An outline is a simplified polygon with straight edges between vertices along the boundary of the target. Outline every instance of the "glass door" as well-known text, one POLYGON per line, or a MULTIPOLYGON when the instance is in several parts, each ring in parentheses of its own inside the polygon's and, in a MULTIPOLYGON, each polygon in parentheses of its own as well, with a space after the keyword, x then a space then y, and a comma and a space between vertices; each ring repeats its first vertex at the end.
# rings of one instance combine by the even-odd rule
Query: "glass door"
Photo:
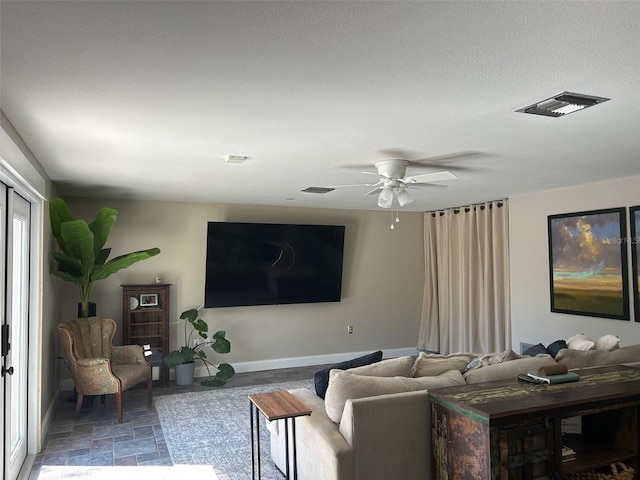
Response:
POLYGON ((3 304, 0 310, 1 340, 1 375, 0 384, 1 388, 0 403, 3 413, 2 423, 3 441, 3 479, 16 480, 27 455, 27 404, 28 372, 29 292, 30 204, 10 187, 0 183, 0 262, 3 274, 0 280, 0 298, 3 304))

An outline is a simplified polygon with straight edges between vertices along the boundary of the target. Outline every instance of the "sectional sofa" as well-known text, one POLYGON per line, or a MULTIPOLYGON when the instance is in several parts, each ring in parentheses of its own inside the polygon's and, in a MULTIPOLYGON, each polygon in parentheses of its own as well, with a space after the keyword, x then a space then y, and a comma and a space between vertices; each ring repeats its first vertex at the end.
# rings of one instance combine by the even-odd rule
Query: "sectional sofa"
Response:
MULTIPOLYGON (((298 479, 303 480, 387 480, 391 479, 416 480, 431 479, 431 413, 428 390, 455 385, 480 383, 517 378, 518 374, 550 365, 564 364, 570 369, 617 364, 640 366, 640 344, 611 351, 561 349, 553 356, 545 353, 532 356, 517 355, 510 350, 498 354, 478 356, 473 354, 461 353, 444 356, 422 353, 417 357, 399 357, 349 369, 329 368, 320 373, 328 373, 328 382, 316 382, 316 389, 295 389, 291 392, 313 410, 311 416, 298 418, 296 422, 298 479)), ((285 471, 285 452, 284 429, 280 421, 267 424, 271 437, 271 457, 279 469, 285 471)))

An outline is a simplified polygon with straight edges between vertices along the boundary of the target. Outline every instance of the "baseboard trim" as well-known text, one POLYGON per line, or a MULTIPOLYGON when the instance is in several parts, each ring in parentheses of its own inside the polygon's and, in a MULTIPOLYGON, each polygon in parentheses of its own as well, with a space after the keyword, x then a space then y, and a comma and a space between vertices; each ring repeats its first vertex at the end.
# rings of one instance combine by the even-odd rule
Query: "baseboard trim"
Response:
MULTIPOLYGON (((45 439, 54 416, 58 405, 60 394, 60 388, 55 393, 53 398, 50 403, 45 415, 41 423, 41 433, 40 431, 41 439, 41 447, 44 446, 44 439, 45 439)), ((71 389, 73 389, 73 381, 71 381, 71 389)))
MULTIPOLYGON (((333 364, 371 353, 371 349, 366 351, 350 352, 343 353, 274 359, 232 363, 232 365, 237 373, 244 373, 278 369, 333 364)), ((383 350, 383 358, 391 358, 403 356, 415 356, 420 352, 415 348, 399 348, 383 350)), ((62 379, 59 384, 59 391, 69 391, 74 389, 73 379, 62 379)), ((197 364, 194 376, 198 378, 208 376, 207 370, 203 365, 197 364)), ((174 379, 174 370, 170 369, 170 378, 174 379)))

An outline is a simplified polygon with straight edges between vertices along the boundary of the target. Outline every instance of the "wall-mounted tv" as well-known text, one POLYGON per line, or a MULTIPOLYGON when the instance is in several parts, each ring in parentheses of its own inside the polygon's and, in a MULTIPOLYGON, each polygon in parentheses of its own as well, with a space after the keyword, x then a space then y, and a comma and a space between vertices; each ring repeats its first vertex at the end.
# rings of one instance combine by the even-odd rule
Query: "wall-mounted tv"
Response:
POLYGON ((337 225, 275 224, 230 222, 208 222, 205 285, 205 308, 240 306, 328 302, 337 302, 341 300, 342 271, 345 227, 337 225))

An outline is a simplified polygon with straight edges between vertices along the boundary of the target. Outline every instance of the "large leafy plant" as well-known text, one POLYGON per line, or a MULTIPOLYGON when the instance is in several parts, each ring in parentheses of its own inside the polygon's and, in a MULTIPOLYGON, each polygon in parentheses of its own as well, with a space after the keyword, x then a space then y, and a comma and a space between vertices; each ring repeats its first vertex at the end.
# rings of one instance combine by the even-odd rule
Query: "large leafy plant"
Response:
POLYGON ((117 219, 118 211, 112 208, 104 207, 99 209, 95 220, 89 224, 84 220, 73 218, 67 205, 62 199, 58 198, 50 202, 49 210, 52 233, 61 251, 51 251, 51 256, 57 263, 57 269, 52 273, 68 282, 76 284, 80 290, 81 308, 82 316, 87 317, 89 313, 89 299, 93 283, 106 278, 118 271, 126 268, 139 261, 147 259, 160 253, 160 248, 153 248, 121 255, 109 260, 111 248, 104 248, 109 235, 117 219))
POLYGON ((197 359, 202 361, 207 369, 208 375, 207 379, 200 382, 204 386, 214 387, 224 385, 235 373, 234 367, 227 363, 214 364, 208 358, 204 350, 208 346, 215 352, 222 354, 229 353, 231 349, 230 341, 225 338, 226 331, 218 331, 210 337, 208 336, 209 327, 206 321, 198 318, 198 309, 190 309, 185 311, 180 315, 180 319, 185 321, 185 344, 176 350, 169 353, 164 359, 164 363, 170 367, 193 362, 197 359), (215 375, 211 374, 210 366, 216 369, 215 375), (189 326, 191 330, 187 333, 189 326))

